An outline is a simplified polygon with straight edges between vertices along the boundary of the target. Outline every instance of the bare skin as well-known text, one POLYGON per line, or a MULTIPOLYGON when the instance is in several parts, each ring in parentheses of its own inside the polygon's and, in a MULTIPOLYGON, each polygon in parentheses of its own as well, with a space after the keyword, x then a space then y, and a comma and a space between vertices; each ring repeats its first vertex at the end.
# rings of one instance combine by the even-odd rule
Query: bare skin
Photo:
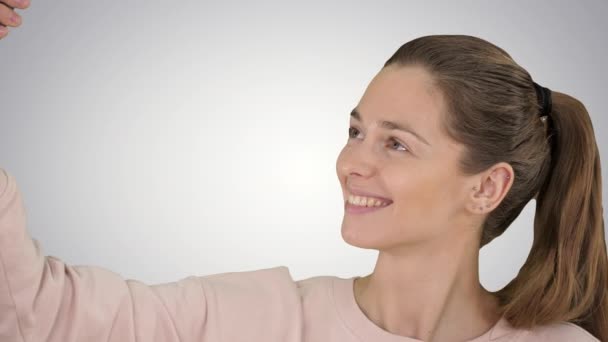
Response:
POLYGON ((20 26, 22 22, 22 18, 16 11, 16 9, 24 9, 28 8, 30 4, 30 0, 0 0, 0 39, 6 37, 9 33, 11 27, 16 27, 20 26))
POLYGON ((463 150, 463 146, 452 140, 440 128, 441 117, 446 110, 442 95, 434 85, 428 73, 420 67, 395 67, 391 66, 380 71, 367 88, 357 107, 361 120, 351 118, 348 142, 339 154, 336 166, 345 202, 353 189, 374 194, 392 201, 391 205, 370 213, 360 214, 345 211, 342 227, 342 237, 347 243, 362 248, 379 250, 378 258, 373 273, 355 280, 354 289, 356 301, 363 313, 380 328, 394 334, 431 342, 467 341, 487 332, 501 318, 497 299, 480 284, 478 272, 479 243, 481 236, 481 226, 487 214, 497 206, 507 193, 513 179, 513 171, 509 163, 499 163, 481 173, 474 175, 463 175, 458 171, 457 162, 463 150), (380 120, 388 120, 409 126, 427 141, 429 146, 411 134, 394 130, 386 130, 376 123, 380 120))

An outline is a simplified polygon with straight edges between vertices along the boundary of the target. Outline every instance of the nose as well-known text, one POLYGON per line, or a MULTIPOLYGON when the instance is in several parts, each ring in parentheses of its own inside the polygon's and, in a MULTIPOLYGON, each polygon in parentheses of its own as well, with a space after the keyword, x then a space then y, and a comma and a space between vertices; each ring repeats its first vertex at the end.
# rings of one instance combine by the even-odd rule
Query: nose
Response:
POLYGON ((338 157, 336 165, 338 176, 346 177, 350 177, 354 175, 365 178, 369 178, 371 176, 377 171, 379 163, 376 157, 378 153, 374 153, 373 146, 370 144, 363 142, 357 142, 359 143, 348 144, 343 148, 338 157))

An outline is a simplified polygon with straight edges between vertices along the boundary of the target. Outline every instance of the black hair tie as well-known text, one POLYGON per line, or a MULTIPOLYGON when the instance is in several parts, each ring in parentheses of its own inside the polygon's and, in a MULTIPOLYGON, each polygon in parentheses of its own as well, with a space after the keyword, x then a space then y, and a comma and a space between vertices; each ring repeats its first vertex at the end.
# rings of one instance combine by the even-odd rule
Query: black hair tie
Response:
POLYGON ((536 91, 538 102, 541 107, 540 116, 550 116, 552 109, 552 105, 551 90, 547 88, 542 86, 535 82, 533 82, 536 91))

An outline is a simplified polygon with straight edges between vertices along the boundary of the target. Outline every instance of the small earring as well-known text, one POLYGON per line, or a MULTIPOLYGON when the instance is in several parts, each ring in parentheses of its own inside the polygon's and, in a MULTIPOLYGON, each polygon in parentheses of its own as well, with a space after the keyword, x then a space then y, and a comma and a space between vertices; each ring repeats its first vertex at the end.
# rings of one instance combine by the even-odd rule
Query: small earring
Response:
POLYGON ((511 177, 508 175, 504 176, 508 179, 511 177))
POLYGON ((491 206, 488 202, 488 204, 486 204, 486 208, 489 208, 491 206))

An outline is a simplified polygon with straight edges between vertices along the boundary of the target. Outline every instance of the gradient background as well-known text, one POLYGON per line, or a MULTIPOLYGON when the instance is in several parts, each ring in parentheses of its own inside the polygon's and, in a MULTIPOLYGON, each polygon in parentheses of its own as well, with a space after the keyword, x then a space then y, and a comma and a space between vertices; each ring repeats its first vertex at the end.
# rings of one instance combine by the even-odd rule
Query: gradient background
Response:
MULTIPOLYGON (((608 126, 606 97, 608 70, 605 60, 608 49, 608 3, 600 1, 429 2, 392 1, 346 2, 226 1, 220 2, 184 1, 36 1, 23 13, 23 25, 0 42, 0 166, 16 177, 26 203, 30 235, 40 241, 45 254, 56 256, 73 265, 89 264, 105 267, 126 277, 153 283, 173 281, 187 276, 288 266, 294 280, 323 274, 348 277, 371 272, 378 252, 347 245, 339 235, 343 212, 342 194, 335 171, 336 159, 347 138, 349 114, 384 61, 402 44, 424 34, 471 34, 488 40, 507 50, 541 85, 570 94, 583 102, 591 114, 603 161, 608 160, 606 147, 608 126)), ((533 200, 504 235, 481 250, 480 273, 482 284, 491 291, 503 286, 518 272, 532 245, 533 200)), ((608 168, 604 161, 603 179, 608 168)))

